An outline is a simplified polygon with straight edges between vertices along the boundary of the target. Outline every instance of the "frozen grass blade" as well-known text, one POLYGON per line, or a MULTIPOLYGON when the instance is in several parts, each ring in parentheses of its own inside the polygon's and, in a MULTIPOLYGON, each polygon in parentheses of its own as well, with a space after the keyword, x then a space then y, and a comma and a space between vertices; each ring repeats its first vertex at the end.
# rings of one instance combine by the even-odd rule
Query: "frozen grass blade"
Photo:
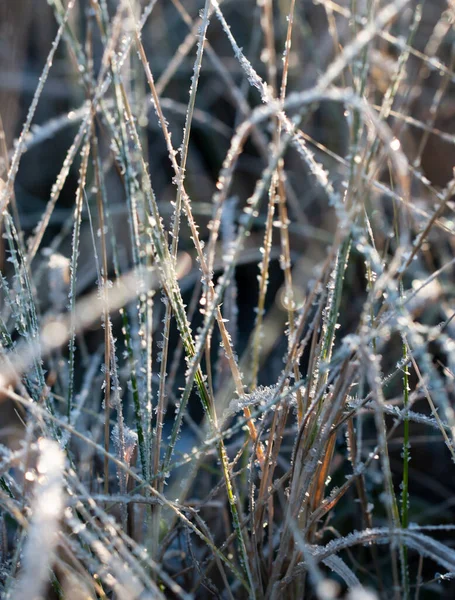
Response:
POLYGON ((81 220, 83 207, 84 193, 90 149, 90 143, 87 139, 83 149, 79 183, 76 198, 74 216, 74 223, 72 245, 72 253, 70 269, 70 275, 69 308, 71 316, 70 330, 69 353, 68 363, 69 365, 68 379, 69 383, 68 392, 68 418, 70 423, 73 406, 74 386, 75 352, 76 352, 75 338, 76 326, 76 315, 75 311, 77 271, 79 253, 80 231, 81 220))

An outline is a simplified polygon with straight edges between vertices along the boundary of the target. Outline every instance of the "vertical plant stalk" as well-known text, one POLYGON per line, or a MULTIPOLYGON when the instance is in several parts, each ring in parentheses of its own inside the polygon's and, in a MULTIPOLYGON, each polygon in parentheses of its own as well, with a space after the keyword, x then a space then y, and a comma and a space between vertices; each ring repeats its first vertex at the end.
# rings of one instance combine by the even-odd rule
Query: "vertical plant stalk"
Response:
POLYGON ((80 234, 80 229, 83 205, 84 194, 90 150, 90 140, 88 137, 82 151, 82 159, 79 177, 79 183, 76 195, 72 244, 72 253, 70 267, 70 282, 69 299, 70 321, 69 358, 68 359, 68 385, 67 408, 68 422, 71 423, 71 415, 73 407, 74 393, 74 387, 76 340, 76 289, 80 234))
MULTIPOLYGON (((293 337, 295 334, 295 306, 291 266, 290 245, 288 226, 290 222, 288 218, 285 183, 284 176, 284 160, 282 156, 278 163, 276 175, 276 182, 278 191, 280 222, 280 236, 283 255, 286 292, 286 303, 288 312, 289 334, 288 351, 290 351, 293 337)), ((283 72, 280 93, 280 103, 284 104, 286 97, 288 75, 294 17, 295 0, 292 0, 288 16, 288 23, 283 62, 283 72)), ((301 389, 299 387, 296 392, 297 410, 298 424, 300 424, 303 418, 304 409, 301 389)), ((278 149, 281 139, 282 123, 280 119, 277 125, 276 145, 278 149)), ((296 361, 293 368, 294 372, 294 378, 297 383, 300 379, 300 374, 298 361, 296 361)))
MULTIPOLYGON (((225 292, 222 313, 227 322, 226 326, 231 340, 231 345, 235 348, 237 340, 238 326, 238 307, 237 303, 238 295, 235 272, 225 292)), ((228 255, 232 252, 232 246, 235 242, 236 225, 235 224, 236 210, 238 199, 234 197, 227 200, 224 205, 221 220, 222 250, 223 256, 228 255)), ((222 346, 218 353, 216 385, 216 390, 220 391, 229 376, 229 366, 226 362, 222 346)))
MULTIPOLYGON (((128 209, 128 219, 131 241, 134 270, 136 274, 138 300, 136 307, 140 339, 146 338, 148 329, 147 318, 147 294, 144 285, 146 266, 141 248, 145 242, 141 230, 139 211, 145 214, 145 207, 141 206, 140 199, 141 192, 128 146, 128 127, 123 118, 126 92, 118 74, 119 65, 111 61, 111 70, 114 84, 116 108, 118 115, 120 136, 118 142, 119 153, 118 158, 123 169, 125 181, 125 187, 128 209)), ((130 367, 131 390, 132 394, 142 472, 146 480, 150 480, 150 439, 147 418, 147 407, 150 399, 141 400, 145 392, 144 386, 140 386, 139 374, 144 367, 147 371, 147 349, 140 344, 138 362, 134 349, 131 326, 127 311, 122 310, 123 333, 130 367)))
MULTIPOLYGON (((403 429, 403 451, 402 455, 403 461, 401 508, 401 527, 406 530, 409 526, 409 462, 411 458, 410 451, 409 411, 409 374, 407 346, 406 339, 404 339, 402 345, 403 360, 404 364, 403 371, 403 406, 404 410, 403 429)), ((403 543, 403 558, 404 562, 403 569, 403 583, 405 600, 408 600, 410 596, 409 581, 408 548, 403 543)))
MULTIPOLYGON (((269 277, 270 255, 272 246, 273 224, 273 219, 275 212, 277 180, 279 176, 276 171, 272 178, 268 196, 268 204, 264 240, 262 247, 263 257, 259 265, 259 286, 258 303, 256 309, 256 318, 253 336, 253 351, 251 371, 252 371, 250 389, 254 390, 257 386, 263 330, 263 321, 265 313, 265 302, 269 277)), ((273 5, 271 0, 265 0, 257 3, 261 7, 260 22, 265 42, 263 50, 267 71, 267 77, 271 97, 276 98, 276 77, 277 73, 276 62, 275 37, 273 22, 273 5)), ((280 125, 279 120, 275 118, 274 142, 275 150, 279 143, 280 133, 278 129, 280 125)), ((283 73, 284 79, 286 71, 286 67, 283 73)))
MULTIPOLYGON (((110 434, 109 430, 110 414, 111 370, 111 349, 110 326, 110 317, 108 295, 108 267, 107 252, 106 231, 104 213, 104 208, 102 194, 102 183, 100 177, 100 170, 97 135, 95 128, 95 115, 93 112, 91 124, 91 140, 94 170, 95 175, 98 216, 98 222, 100 234, 101 256, 100 285, 104 308, 103 309, 104 339, 105 349, 104 372, 104 444, 106 453, 109 453, 110 434)), ((107 455, 104 456, 104 493, 109 494, 109 459, 107 455)))

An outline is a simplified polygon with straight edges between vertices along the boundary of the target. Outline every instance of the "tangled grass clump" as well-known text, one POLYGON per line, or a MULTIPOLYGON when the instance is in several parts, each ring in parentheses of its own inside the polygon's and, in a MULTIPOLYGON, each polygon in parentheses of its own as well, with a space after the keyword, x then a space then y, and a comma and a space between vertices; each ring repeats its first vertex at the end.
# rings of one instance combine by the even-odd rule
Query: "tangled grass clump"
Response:
POLYGON ((455 568, 453 483, 455 354, 453 317, 455 140, 449 125, 454 95, 453 4, 415 0, 216 1, 49 0, 48 19, 55 23, 55 34, 31 101, 16 142, 2 124, 0 327, 0 432, 1 596, 6 599, 53 598, 256 598, 399 598, 452 597, 455 568))

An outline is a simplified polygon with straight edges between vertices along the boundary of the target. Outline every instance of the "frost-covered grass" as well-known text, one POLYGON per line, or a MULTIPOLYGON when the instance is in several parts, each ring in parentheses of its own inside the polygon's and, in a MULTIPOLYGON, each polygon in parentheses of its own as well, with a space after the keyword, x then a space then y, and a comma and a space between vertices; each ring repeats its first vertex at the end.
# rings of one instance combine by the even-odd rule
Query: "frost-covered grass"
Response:
POLYGON ((47 59, 15 145, 2 147, 0 199, 3 240, 0 287, 0 430, 1 598, 16 600, 35 598, 256 598, 397 598, 452 597, 455 568, 453 495, 455 358, 453 313, 454 179, 441 175, 455 141, 446 124, 453 100, 453 7, 416 0, 284 0, 99 1, 49 0, 56 24, 47 59), (25 207, 21 196, 29 154, 52 163, 56 179, 45 202, 25 207), (35 125, 50 78, 62 66, 68 86, 68 110, 35 125), (60 135, 68 141, 66 155, 44 153, 60 135))

